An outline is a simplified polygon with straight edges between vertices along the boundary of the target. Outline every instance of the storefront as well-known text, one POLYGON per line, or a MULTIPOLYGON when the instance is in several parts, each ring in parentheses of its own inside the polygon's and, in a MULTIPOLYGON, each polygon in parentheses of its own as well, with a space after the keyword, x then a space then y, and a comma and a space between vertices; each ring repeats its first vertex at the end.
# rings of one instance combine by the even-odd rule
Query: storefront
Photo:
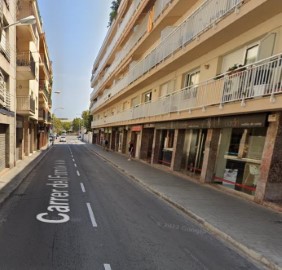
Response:
MULTIPOLYGON (((205 167, 212 171, 212 179, 214 183, 230 188, 250 194, 254 194, 259 177, 261 160, 264 147, 267 130, 267 113, 256 114, 222 117, 212 117, 200 119, 162 123, 156 124, 157 133, 155 145, 158 151, 154 154, 158 154, 158 163, 160 163, 181 171, 186 174, 196 177, 197 176, 202 178, 205 173, 203 169, 205 162, 205 167), (209 160, 208 156, 205 158, 206 151, 211 142, 207 140, 208 134, 214 130, 218 135, 213 143, 213 159, 209 160), (173 160, 172 159, 174 148, 174 141, 176 132, 178 133, 177 144, 178 149, 173 160)), ((156 157, 153 162, 157 161, 156 157)))
POLYGON ((143 127, 142 125, 131 126, 131 137, 130 141, 132 142, 134 146, 134 150, 133 157, 139 158, 140 157, 141 139, 141 135, 143 127))
POLYGON ((264 147, 267 129, 262 122, 262 126, 253 127, 247 126, 243 128, 225 128, 221 129, 221 133, 215 174, 215 182, 227 187, 250 194, 254 194, 260 174, 260 169, 261 159, 264 147))
POLYGON ((201 173, 202 168, 205 149, 205 145, 207 134, 207 129, 191 129, 185 131, 185 137, 183 150, 182 157, 181 167, 181 171, 189 175, 200 175, 201 173))

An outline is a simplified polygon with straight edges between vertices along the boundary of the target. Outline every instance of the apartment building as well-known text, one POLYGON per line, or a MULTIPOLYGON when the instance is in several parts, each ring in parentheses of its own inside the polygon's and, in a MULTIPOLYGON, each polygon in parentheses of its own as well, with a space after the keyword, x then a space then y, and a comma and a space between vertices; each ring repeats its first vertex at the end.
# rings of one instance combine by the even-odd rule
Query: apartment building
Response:
POLYGON ((1 39, 0 44, 0 171, 4 170, 7 167, 13 167, 15 160, 15 136, 16 114, 15 110, 16 106, 15 101, 16 70, 15 63, 16 37, 15 28, 5 28, 6 26, 15 22, 16 16, 16 7, 14 1, 0 0, 0 22, 2 30, 0 34, 1 39))
POLYGON ((17 7, 17 20, 33 15, 36 19, 36 23, 32 25, 23 25, 17 26, 17 83, 16 87, 17 99, 17 133, 16 141, 17 151, 19 158, 27 156, 46 145, 48 141, 48 133, 51 122, 51 113, 52 71, 45 34, 42 28, 42 21, 36 0, 19 0, 17 7))
POLYGON ((91 81, 92 89, 90 111, 93 116, 93 143, 102 144, 105 139, 109 141, 111 150, 127 153, 129 141, 134 143, 134 158, 153 164, 157 164, 190 176, 203 183, 218 185, 225 190, 236 190, 235 194, 246 193, 258 202, 270 201, 278 203, 282 201, 282 156, 281 152, 282 120, 282 1, 272 0, 190 0, 135 0, 133 1, 121 1, 116 18, 109 30, 93 66, 91 81))
POLYGON ((0 0, 0 21, 2 29, 0 47, 0 174, 5 168, 10 168, 16 165, 17 160, 21 159, 46 145, 48 140, 48 132, 51 120, 51 115, 52 71, 45 35, 42 29, 42 24, 36 0, 20 0, 16 1, 12 0, 0 0), (29 16, 34 15, 36 19, 36 24, 32 25, 27 25, 19 24, 19 20, 29 16))

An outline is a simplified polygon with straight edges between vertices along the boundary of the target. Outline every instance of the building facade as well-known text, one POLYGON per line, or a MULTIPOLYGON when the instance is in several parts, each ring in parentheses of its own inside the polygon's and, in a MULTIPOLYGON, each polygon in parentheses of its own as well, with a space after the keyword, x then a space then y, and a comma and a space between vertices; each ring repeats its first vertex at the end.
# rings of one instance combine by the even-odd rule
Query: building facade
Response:
POLYGON ((16 85, 16 69, 15 65, 16 59, 15 53, 16 47, 16 36, 15 27, 2 29, 6 26, 15 22, 16 14, 16 7, 14 1, 10 1, 0 0, 0 22, 2 30, 0 45, 0 171, 1 171, 8 167, 13 167, 15 163, 15 145, 16 139, 15 137, 16 115, 15 89, 16 85))
POLYGON ((10 0, 0 0, 1 29, 2 29, 0 48, 0 121, 0 174, 6 169, 15 166, 17 161, 29 155, 45 146, 48 141, 48 132, 51 121, 51 114, 52 72, 51 63, 49 59, 48 49, 36 0, 20 0, 16 1, 10 0), (18 21, 31 15, 36 18, 36 23, 32 25, 27 25, 19 24, 18 21))
POLYGON ((36 23, 32 25, 21 25, 17 26, 17 81, 16 89, 17 97, 17 150, 19 158, 29 155, 46 145, 48 141, 48 133, 51 122, 51 115, 50 111, 51 107, 52 79, 52 71, 45 34, 42 28, 42 21, 36 0, 19 0, 17 8, 17 20, 33 15, 36 19, 36 23))
POLYGON ((212 183, 241 192, 249 194, 257 202, 271 201, 282 202, 282 157, 281 152, 282 114, 282 2, 274 0, 207 0, 203 1, 169 0, 136 0, 134 1, 121 1, 116 19, 111 26, 93 66, 91 81, 92 92, 90 110, 93 115, 93 143, 102 144, 105 139, 109 141, 111 150, 127 153, 129 142, 133 142, 136 158, 152 164, 159 164, 192 177, 203 183, 212 183))

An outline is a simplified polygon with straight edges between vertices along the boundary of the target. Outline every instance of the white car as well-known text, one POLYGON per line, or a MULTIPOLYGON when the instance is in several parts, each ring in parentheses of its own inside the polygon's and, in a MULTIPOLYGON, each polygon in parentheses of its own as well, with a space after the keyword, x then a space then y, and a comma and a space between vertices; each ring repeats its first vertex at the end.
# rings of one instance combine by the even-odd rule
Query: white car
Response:
POLYGON ((60 142, 66 142, 66 137, 65 136, 61 136, 60 138, 60 142))

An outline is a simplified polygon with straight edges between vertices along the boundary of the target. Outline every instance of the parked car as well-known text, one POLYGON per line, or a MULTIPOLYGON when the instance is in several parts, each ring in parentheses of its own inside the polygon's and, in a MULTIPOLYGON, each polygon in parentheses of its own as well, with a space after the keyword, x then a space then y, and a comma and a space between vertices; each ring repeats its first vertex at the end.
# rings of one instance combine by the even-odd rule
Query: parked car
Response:
POLYGON ((65 136, 61 136, 60 138, 60 142, 66 142, 66 137, 65 136))

